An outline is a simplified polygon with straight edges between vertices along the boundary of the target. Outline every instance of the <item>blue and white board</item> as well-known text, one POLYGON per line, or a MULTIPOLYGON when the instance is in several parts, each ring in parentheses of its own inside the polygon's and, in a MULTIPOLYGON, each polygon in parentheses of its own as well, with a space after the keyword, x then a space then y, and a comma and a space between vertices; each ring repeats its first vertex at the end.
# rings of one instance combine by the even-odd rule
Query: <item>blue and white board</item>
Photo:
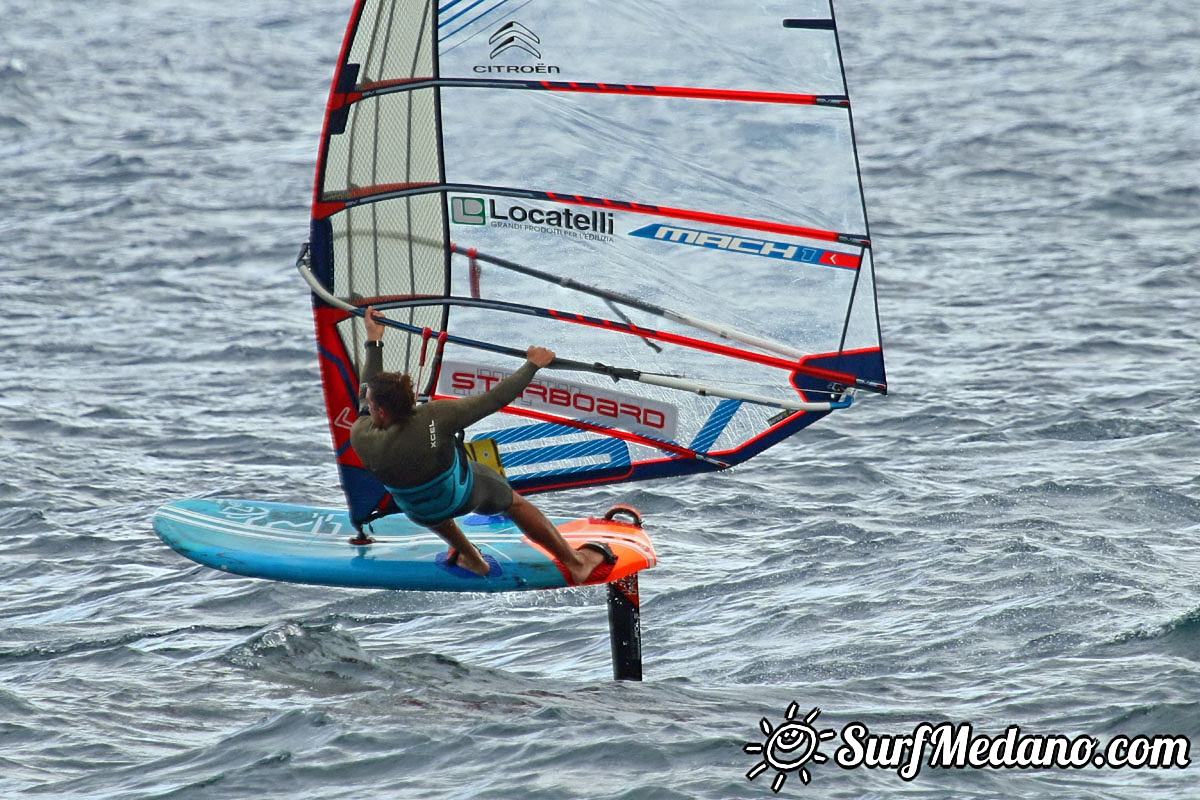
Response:
MULTIPOLYGON (((356 534, 347 511, 296 505, 233 499, 184 499, 161 507, 154 518, 154 530, 166 544, 193 561, 233 574, 298 583, 359 588, 440 591, 492 592, 558 588, 569 586, 561 568, 549 553, 525 537, 508 517, 471 515, 459 520, 464 532, 481 550, 492 569, 486 578, 446 563, 448 547, 438 536, 397 513, 372 523, 372 544, 352 545, 348 540, 356 534)), ((657 563, 653 545, 639 525, 615 519, 552 520, 574 548, 588 541, 606 542, 619 560, 605 582, 617 581, 657 563)))

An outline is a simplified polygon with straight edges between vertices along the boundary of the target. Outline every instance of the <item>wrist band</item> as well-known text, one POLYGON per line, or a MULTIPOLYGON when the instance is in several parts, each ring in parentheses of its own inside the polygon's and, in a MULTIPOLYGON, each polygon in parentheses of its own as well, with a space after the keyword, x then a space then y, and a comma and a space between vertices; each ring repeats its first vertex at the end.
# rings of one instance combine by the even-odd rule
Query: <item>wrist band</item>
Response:
POLYGON ((383 346, 382 340, 367 340, 364 345, 369 348, 382 348, 383 346))

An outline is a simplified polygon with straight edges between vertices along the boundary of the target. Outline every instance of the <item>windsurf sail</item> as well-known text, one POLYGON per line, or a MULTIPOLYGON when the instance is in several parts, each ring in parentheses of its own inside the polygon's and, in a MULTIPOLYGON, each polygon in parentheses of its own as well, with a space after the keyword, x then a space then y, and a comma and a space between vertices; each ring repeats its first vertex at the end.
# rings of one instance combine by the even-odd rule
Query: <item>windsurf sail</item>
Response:
POLYGON ((389 495, 363 468, 348 441, 357 414, 364 308, 372 304, 390 318, 384 369, 410 373, 424 398, 454 398, 484 391, 520 365, 528 344, 550 346, 559 356, 514 403, 467 433, 487 440, 515 489, 536 491, 691 474, 739 464, 849 403, 855 391, 886 393, 872 251, 838 32, 831 3, 790 0, 580 4, 536 0, 356 0, 328 98, 317 166, 310 238, 297 264, 312 289, 322 379, 341 480, 355 521, 392 509, 389 495))

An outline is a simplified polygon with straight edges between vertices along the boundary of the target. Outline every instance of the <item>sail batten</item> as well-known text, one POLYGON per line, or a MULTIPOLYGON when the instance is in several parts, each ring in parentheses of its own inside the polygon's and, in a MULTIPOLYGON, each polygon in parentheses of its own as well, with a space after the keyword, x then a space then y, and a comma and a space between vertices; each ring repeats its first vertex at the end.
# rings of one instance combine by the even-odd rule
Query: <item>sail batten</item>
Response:
POLYGON ((855 389, 886 394, 872 250, 842 59, 831 4, 817 0, 716 0, 699 6, 680 1, 606 6, 604 24, 589 24, 590 10, 557 0, 359 0, 354 5, 329 95, 314 188, 310 245, 299 265, 313 292, 323 380, 339 471, 355 520, 389 506, 386 493, 363 468, 347 439, 357 402, 364 308, 374 303, 390 316, 384 369, 409 372, 426 398, 449 399, 484 391, 518 366, 528 344, 548 345, 559 355, 516 403, 467 432, 496 441, 516 489, 535 491, 681 475, 737 465, 847 405, 855 389))
POLYGON ((345 101, 350 103, 394 93, 412 91, 438 86, 458 88, 502 89, 646 96, 651 97, 678 97, 713 100, 824 106, 847 108, 851 102, 846 95, 824 95, 745 91, 707 87, 565 82, 559 81, 486 78, 450 78, 416 77, 386 81, 365 82, 356 86, 353 92, 347 93, 345 101))

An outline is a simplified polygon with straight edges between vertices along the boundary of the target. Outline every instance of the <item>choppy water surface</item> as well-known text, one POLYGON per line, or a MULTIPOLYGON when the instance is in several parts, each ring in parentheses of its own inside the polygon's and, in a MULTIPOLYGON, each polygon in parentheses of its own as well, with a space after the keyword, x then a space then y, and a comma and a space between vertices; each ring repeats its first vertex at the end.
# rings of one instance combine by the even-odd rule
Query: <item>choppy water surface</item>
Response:
MULTIPOLYGON (((1189 736, 1200 759, 1200 482, 1197 471, 1200 190, 1197 186, 1200 12, 1190 1, 844 3, 839 9, 876 248, 892 396, 862 403, 730 474, 543 498, 550 512, 573 515, 627 500, 644 509, 663 562, 642 579, 646 682, 612 683, 601 589, 497 597, 340 591, 240 579, 185 563, 150 533, 156 506, 188 493, 338 504, 317 380, 307 295, 289 264, 306 233, 310 180, 325 93, 348 7, 308 2, 94 4, 8 0, 0 33, 0 150, 4 368, 0 373, 0 795, 65 797, 768 798, 774 769, 748 782, 762 718, 779 727, 792 701, 822 729, 863 721, 876 733, 909 734, 919 722, 967 722, 991 736, 1014 724, 1034 734, 1189 736)), ((832 760, 789 775, 779 797, 1200 797, 1196 770, 926 770, 907 783, 892 770, 840 770, 832 760)))

